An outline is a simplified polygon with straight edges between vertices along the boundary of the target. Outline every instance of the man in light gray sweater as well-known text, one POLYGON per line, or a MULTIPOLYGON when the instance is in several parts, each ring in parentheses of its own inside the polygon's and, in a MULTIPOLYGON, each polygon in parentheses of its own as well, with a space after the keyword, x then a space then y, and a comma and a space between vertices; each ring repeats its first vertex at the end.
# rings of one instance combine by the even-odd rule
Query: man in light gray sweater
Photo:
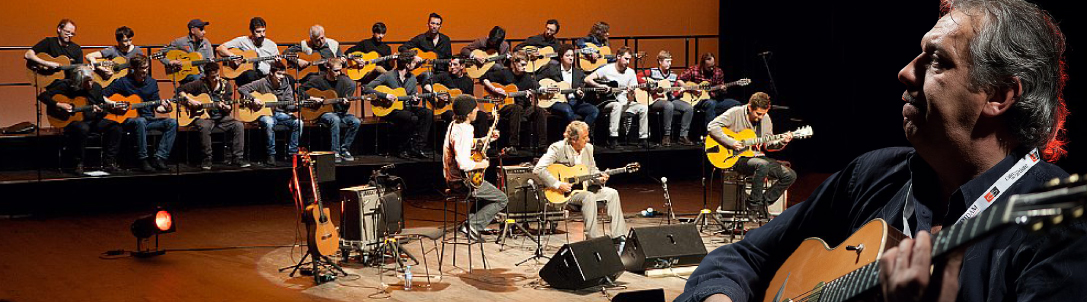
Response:
POLYGON ((752 95, 747 105, 733 107, 718 116, 708 124, 707 130, 711 138, 716 140, 722 144, 735 150, 740 150, 751 147, 755 153, 755 157, 741 157, 734 167, 737 171, 754 177, 751 193, 748 197, 747 203, 749 208, 756 208, 774 203, 796 179, 796 172, 773 159, 766 157, 764 151, 780 151, 793 137, 791 133, 786 133, 785 138, 768 142, 762 145, 746 146, 741 142, 726 135, 722 129, 726 128, 735 133, 748 129, 754 130, 757 137, 773 135, 773 129, 772 121, 768 113, 770 106, 770 98, 765 92, 758 92, 752 95), (777 181, 764 193, 764 187, 767 177, 773 178, 777 181))

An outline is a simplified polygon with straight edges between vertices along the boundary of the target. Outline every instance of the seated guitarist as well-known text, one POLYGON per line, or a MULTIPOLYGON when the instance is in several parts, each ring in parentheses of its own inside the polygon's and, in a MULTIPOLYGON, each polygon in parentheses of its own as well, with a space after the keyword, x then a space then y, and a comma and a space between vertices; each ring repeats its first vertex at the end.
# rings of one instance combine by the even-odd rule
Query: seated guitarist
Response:
MULTIPOLYGON (((137 156, 140 161, 140 168, 145 172, 162 171, 167 169, 166 162, 172 150, 178 128, 177 120, 173 118, 157 118, 154 113, 165 113, 170 111, 170 106, 164 104, 156 107, 146 107, 138 109, 138 116, 124 120, 124 126, 135 129, 137 156), (147 148, 147 130, 158 130, 163 133, 154 156, 149 156, 147 148)), ((145 102, 161 100, 157 81, 150 76, 150 58, 138 53, 129 60, 129 72, 127 76, 118 79, 103 90, 103 94, 107 96, 115 94, 128 95, 137 95, 145 102)))
MULTIPOLYGON (((693 84, 697 84, 703 82, 707 82, 712 86, 725 84, 724 73, 722 69, 716 66, 716 59, 712 53, 704 53, 701 57, 697 65, 691 66, 680 75, 676 79, 693 84)), ((725 90, 718 90, 716 91, 710 91, 710 98, 702 101, 695 105, 696 109, 700 109, 705 111, 706 120, 711 119, 708 117, 714 117, 730 108, 740 105, 740 102, 726 97, 725 90)), ((682 94, 682 91, 678 91, 676 95, 682 94)))
MULTIPOLYGON (((592 43, 599 47, 609 46, 610 26, 607 22, 600 21, 592 25, 587 36, 582 38, 576 39, 574 43, 579 50, 587 47, 587 43, 592 43)), ((594 60, 601 60, 606 59, 599 53, 597 52, 590 55, 594 60)), ((607 61, 610 63, 614 62, 614 59, 607 61)), ((586 70, 586 72, 592 72, 595 70, 586 70)))
MULTIPOLYGON (((57 63, 43 60, 37 57, 38 54, 43 53, 54 57, 67 56, 71 64, 82 64, 84 59, 82 50, 80 45, 76 44, 72 40, 76 33, 76 26, 75 22, 69 19, 62 19, 58 24, 56 30, 58 36, 44 38, 24 53, 24 57, 27 62, 27 67, 41 68, 44 70, 50 70, 62 66, 57 63)), ((51 83, 31 83, 42 88, 43 88, 51 83)))
MULTIPOLYGON (((259 57, 273 56, 280 54, 277 44, 272 40, 267 38, 267 22, 261 17, 255 17, 250 20, 249 27, 251 35, 238 37, 219 45, 215 50, 220 56, 227 57, 234 55, 228 49, 236 48, 242 51, 247 51, 254 50, 259 57)), ((260 61, 251 64, 255 64, 255 68, 244 72, 234 79, 236 85, 242 86, 265 76, 270 73, 270 63, 266 61, 260 61)), ((228 64, 250 64, 248 63, 242 63, 240 58, 228 64)))
MULTIPOLYGON (((322 59, 337 58, 343 58, 344 54, 339 47, 339 42, 333 39, 325 37, 325 28, 318 24, 312 26, 309 30, 309 39, 301 41, 299 47, 302 53, 309 55, 314 53, 318 53, 322 59)), ((303 69, 309 66, 313 63, 302 59, 297 59, 298 63, 299 69, 303 69)), ((308 81, 310 77, 319 76, 319 73, 310 73, 302 77, 302 82, 308 81)), ((319 69, 324 72, 325 66, 320 64, 319 69)))
POLYGON ((66 79, 58 80, 46 87, 44 92, 38 95, 38 100, 49 107, 49 111, 57 110, 70 113, 74 108, 72 104, 56 102, 53 98, 57 95, 62 95, 70 98, 83 97, 87 99, 88 105, 94 105, 94 111, 84 112, 82 121, 72 122, 64 127, 64 139, 66 143, 66 154, 61 154, 68 159, 62 165, 63 169, 77 175, 83 176, 83 158, 88 136, 92 132, 97 132, 103 134, 103 170, 107 172, 118 171, 116 157, 119 152, 123 129, 120 124, 104 118, 103 110, 112 102, 103 97, 101 86, 92 81, 90 68, 73 69, 66 79))
POLYGON ((508 123, 507 129, 509 134, 509 149, 505 149, 510 156, 517 156, 521 148, 521 121, 527 121, 529 125, 529 130, 534 132, 538 147, 542 148, 547 145, 547 112, 536 105, 534 91, 540 86, 534 75, 526 71, 528 61, 525 52, 515 52, 511 59, 506 61, 510 68, 492 69, 480 78, 484 88, 489 94, 505 98, 509 92, 501 88, 493 87, 492 83, 507 85, 514 84, 518 91, 528 91, 527 95, 514 98, 514 103, 502 107, 499 112, 508 123))
MULTIPOLYGON (((574 47, 569 44, 562 44, 556 52, 560 55, 559 60, 560 64, 550 64, 539 71, 539 78, 549 78, 558 82, 564 82, 570 85, 571 88, 579 88, 584 86, 585 72, 575 65, 576 56, 574 47)), ((591 104, 584 99, 585 95, 584 91, 579 90, 566 96, 567 102, 563 103, 559 102, 554 104, 549 108, 552 114, 556 114, 565 118, 567 123, 577 120, 583 121, 589 125, 590 133, 591 134, 596 119, 599 114, 599 110, 595 105, 591 104)))
MULTIPOLYGON (((346 50, 346 53, 362 52, 365 53, 375 52, 381 57, 392 55, 391 48, 388 44, 382 41, 387 32, 387 27, 385 23, 381 22, 377 22, 372 27, 372 37, 361 41, 357 44, 346 50)), ((363 76, 359 81, 363 83, 368 83, 378 76, 392 69, 393 61, 388 60, 378 64, 369 74, 363 76)))
MULTIPOLYGON (((579 121, 575 121, 568 124, 564 132, 564 140, 551 144, 547 151, 540 159, 532 170, 540 179, 544 186, 569 192, 573 189, 572 184, 560 181, 548 172, 547 167, 556 163, 570 166, 579 165, 585 165, 591 173, 600 173, 595 161, 593 145, 589 143, 589 129, 586 123, 579 121)), ((584 230, 586 239, 595 238, 604 236, 597 220, 597 201, 605 201, 608 215, 611 219, 610 236, 616 238, 626 235, 628 231, 623 214, 618 192, 612 188, 603 186, 609 178, 608 174, 603 174, 596 182, 598 189, 573 194, 568 201, 569 205, 580 206, 585 222, 584 230)))
MULTIPOLYGON (((264 128, 267 140, 266 149, 267 156, 263 164, 269 167, 276 167, 275 133, 274 128, 277 124, 285 125, 290 130, 290 136, 287 142, 287 156, 291 157, 298 153, 298 143, 301 132, 301 124, 297 118, 288 113, 298 111, 297 105, 292 104, 284 106, 277 106, 273 108, 273 114, 259 117, 258 122, 264 128)), ((289 102, 295 100, 293 84, 286 74, 286 65, 281 61, 272 61, 269 75, 265 77, 242 86, 237 89, 244 97, 252 92, 267 94, 274 94, 278 102, 289 102)), ((264 104, 256 99, 253 105, 259 108, 264 104)))
POLYGON ((405 102, 403 110, 394 110, 384 118, 392 123, 400 137, 398 157, 407 159, 412 158, 429 158, 422 150, 426 147, 428 141, 430 128, 433 123, 433 111, 424 107, 417 95, 417 80, 410 71, 416 67, 415 55, 409 51, 400 53, 397 60, 397 67, 383 74, 366 85, 364 93, 376 93, 379 98, 384 98, 390 102, 394 102, 398 99, 395 95, 378 92, 373 89, 378 86, 385 86, 391 88, 404 88, 407 95, 413 98, 405 102))
MULTIPOLYGON (((398 52, 402 53, 416 47, 423 52, 433 52, 437 55, 438 59, 448 59, 452 58, 452 52, 451 39, 446 35, 439 32, 443 24, 443 17, 435 12, 428 15, 428 31, 414 37, 407 42, 398 47, 398 52)), ((448 69, 447 64, 442 63, 434 64, 434 71, 443 71, 448 69)))
MULTIPOLYGON (((211 43, 206 37, 206 26, 211 23, 196 19, 192 19, 187 23, 188 32, 186 36, 177 38, 171 41, 166 47, 181 50, 187 52, 197 52, 201 54, 204 59, 212 59, 215 55, 214 49, 211 43)), ((177 82, 180 86, 198 79, 204 74, 202 72, 195 75, 189 75, 177 82)), ((168 60, 164 57, 161 62, 168 67, 179 67, 184 63, 179 60, 168 60)), ((202 66, 199 70, 203 70, 202 66)))
MULTIPOLYGON (((754 176, 751 192, 747 201, 748 209, 758 209, 762 206, 774 203, 796 179, 796 172, 773 159, 765 156, 764 151, 781 151, 792 139, 792 134, 788 132, 782 140, 769 142, 763 145, 755 146, 755 157, 742 157, 737 161, 735 168, 738 172, 754 176), (764 192, 764 187, 767 177, 776 180, 772 186, 764 192)), ((746 129, 753 129, 758 137, 773 135, 773 124, 768 112, 770 108, 770 100, 769 95, 763 92, 756 92, 751 97, 747 105, 733 107, 710 122, 707 131, 711 137, 724 145, 737 150, 745 148, 740 142, 725 135, 722 129, 726 128, 737 133, 746 129)))
MULTIPOLYGON (((361 121, 358 117, 348 112, 351 105, 348 101, 323 106, 333 106, 334 112, 324 113, 318 118, 319 122, 328 125, 330 134, 330 151, 336 152, 336 162, 353 161, 354 158, 349 151, 356 137, 361 121), (341 127, 347 127, 346 131, 341 139, 341 127)), ((337 97, 343 98, 353 95, 356 89, 355 82, 343 75, 343 60, 335 57, 326 61, 326 68, 321 77, 313 77, 299 88, 304 98, 309 98, 306 90, 313 89, 328 91, 335 91, 337 97)))
MULTIPOLYGON (((490 53, 492 52, 500 56, 505 56, 509 54, 510 50, 510 44, 505 41, 506 32, 502 27, 494 26, 490 31, 487 37, 479 38, 474 40, 470 43, 462 48, 460 52, 461 56, 470 60, 475 60, 477 65, 482 65, 487 57, 475 57, 472 53, 475 49, 490 53)), ((496 64, 491 68, 502 68, 500 64, 496 64)))
MULTIPOLYGON (((588 86, 606 88, 611 86, 599 82, 615 82, 618 86, 628 88, 613 95, 608 93, 603 108, 609 115, 608 127, 609 135, 605 146, 610 149, 616 149, 620 148, 618 141, 620 136, 620 121, 624 119, 624 113, 632 114, 638 118, 639 125, 638 142, 634 145, 639 147, 652 148, 657 146, 648 141, 649 134, 648 117, 648 106, 634 101, 634 87, 638 84, 636 74, 631 64, 632 57, 631 48, 624 46, 615 51, 616 62, 602 66, 585 78, 585 82, 588 86)), ((629 132, 633 122, 627 118, 625 130, 629 132)))
MULTIPOLYGON (((561 43, 556 36, 560 28, 559 21, 555 19, 550 19, 546 21, 544 32, 540 34, 529 37, 519 44, 515 46, 514 50, 516 51, 528 46, 537 47, 537 48, 552 47, 552 50, 558 51, 561 43)), ((552 62, 556 62, 553 59, 552 62)))
MULTIPOLYGON (((865 153, 821 184, 808 199, 784 211, 782 215, 748 234, 743 241, 719 247, 708 255, 687 282, 684 293, 676 298, 677 302, 762 301, 764 292, 776 293, 779 288, 766 288, 776 271, 805 238, 821 237, 831 246, 838 245, 869 221, 879 218, 911 237, 883 252, 878 264, 879 290, 886 301, 1056 301, 1081 300, 1087 293, 1087 279, 1081 277, 1087 268, 1087 240, 1083 221, 1035 234, 1023 227, 1003 227, 939 259, 932 259, 933 242, 931 234, 969 217, 967 209, 1007 204, 1014 194, 1028 193, 1049 179, 1068 176, 1064 170, 1050 162, 1066 154, 1063 124, 1068 114, 1062 96, 1065 39, 1053 17, 1036 5, 1022 0, 992 1, 956 1, 945 3, 945 13, 922 39, 920 52, 897 75, 903 85, 901 117, 887 117, 901 121, 905 137, 914 147, 887 148, 865 153)), ((784 296, 779 301, 807 300, 784 296)))
MULTIPOLYGON (((118 57, 124 57, 130 60, 135 56, 144 54, 142 47, 133 44, 132 38, 134 34, 133 30, 125 25, 116 29, 115 34, 117 45, 111 46, 98 51, 91 52, 85 56, 88 62, 93 62, 98 59, 102 59, 111 60, 118 57)), ((95 70, 106 78, 111 77, 114 71, 113 68, 108 68, 104 66, 98 66, 95 70)))
MULTIPOLYGON (((474 128, 472 124, 479 112, 475 99, 469 95, 459 95, 453 102, 454 122, 449 125, 443 140, 443 169, 444 177, 449 188, 456 192, 466 192, 469 188, 465 183, 465 171, 489 168, 489 161, 485 158, 478 162, 472 160, 472 149, 474 145, 474 128)), ((480 186, 472 191, 472 195, 477 199, 475 207, 476 211, 470 215, 468 221, 459 229, 473 240, 482 241, 483 239, 480 233, 508 203, 508 196, 484 179, 480 186)), ((497 138, 500 133, 496 132, 487 134, 497 138)))
MULTIPOLYGON (((661 122, 663 127, 662 145, 666 147, 671 145, 672 119, 677 111, 681 116, 679 136, 677 143, 686 146, 690 146, 695 144, 687 138, 695 109, 688 103, 677 99, 673 94, 665 93, 662 98, 653 100, 650 106, 651 110, 662 112, 661 122)), ((674 86, 678 76, 671 72, 672 56, 667 50, 661 50, 658 55, 658 67, 645 70, 638 75, 639 83, 645 83, 649 81, 654 81, 669 80, 674 86)))
MULTIPOLYGON (((204 65, 202 75, 199 81, 194 81, 178 87, 178 93, 183 93, 193 96, 208 94, 216 104, 210 108, 205 109, 208 113, 209 118, 198 118, 191 123, 199 132, 203 156, 200 166, 201 170, 211 170, 213 151, 211 144, 211 132, 215 129, 219 129, 227 133, 231 154, 227 156, 225 161, 229 164, 244 168, 252 166, 244 157, 244 124, 231 116, 232 106, 220 101, 228 101, 233 99, 233 90, 229 82, 221 77, 219 64, 211 63, 204 65)), ((196 108, 202 104, 191 99, 186 101, 190 108, 196 108)))

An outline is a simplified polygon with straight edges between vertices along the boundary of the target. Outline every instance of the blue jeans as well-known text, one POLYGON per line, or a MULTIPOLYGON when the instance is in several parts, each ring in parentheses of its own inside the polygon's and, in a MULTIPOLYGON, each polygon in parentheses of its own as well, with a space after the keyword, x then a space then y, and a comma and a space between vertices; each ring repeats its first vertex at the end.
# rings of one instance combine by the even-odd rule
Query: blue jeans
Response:
POLYGON ((272 116, 261 116, 258 121, 265 131, 267 140, 267 153, 270 158, 276 154, 275 145, 275 133, 274 129, 275 125, 280 124, 287 126, 290 130, 290 137, 287 144, 287 150, 288 154, 298 154, 298 143, 301 132, 299 125, 299 121, 292 116, 282 112, 274 112, 272 116))
POLYGON ((549 109, 556 114, 565 118, 567 123, 577 120, 578 116, 582 118, 580 119, 591 126, 594 124, 595 120, 599 114, 599 110, 596 106, 583 102, 578 102, 574 104, 560 102, 553 104, 549 109))
POLYGON ((341 153, 349 149, 355 138, 362 121, 352 114, 342 113, 324 113, 319 118, 320 122, 327 124, 329 126, 331 139, 330 151, 341 153), (341 144, 340 131, 341 126, 346 126, 347 130, 346 134, 341 144))
POLYGON ((132 127, 136 135, 137 156, 140 160, 148 158, 147 143, 147 130, 159 130, 164 133, 157 147, 155 156, 162 160, 168 159, 174 143, 178 127, 176 120, 171 118, 153 118, 137 117, 128 119, 123 123, 127 127, 132 127))
POLYGON ((651 104, 651 110, 662 111, 661 121, 663 128, 663 135, 671 137, 673 120, 675 112, 679 112, 681 114, 680 137, 686 137, 688 134, 694 111, 690 104, 681 100, 674 100, 658 99, 651 104))

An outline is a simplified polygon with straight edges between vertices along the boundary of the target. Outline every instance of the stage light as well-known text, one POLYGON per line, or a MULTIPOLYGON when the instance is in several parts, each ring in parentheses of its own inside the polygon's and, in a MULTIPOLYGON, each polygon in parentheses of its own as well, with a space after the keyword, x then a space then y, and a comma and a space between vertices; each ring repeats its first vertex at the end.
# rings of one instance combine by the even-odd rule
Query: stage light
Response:
POLYGON ((158 238, 159 234, 171 233, 176 230, 171 214, 167 211, 163 209, 159 209, 156 213, 143 216, 135 220, 131 225, 131 232, 137 239, 137 250, 131 254, 137 257, 150 257, 164 254, 166 250, 159 250, 158 238), (154 246, 150 248, 149 243, 152 236, 154 237, 154 246))

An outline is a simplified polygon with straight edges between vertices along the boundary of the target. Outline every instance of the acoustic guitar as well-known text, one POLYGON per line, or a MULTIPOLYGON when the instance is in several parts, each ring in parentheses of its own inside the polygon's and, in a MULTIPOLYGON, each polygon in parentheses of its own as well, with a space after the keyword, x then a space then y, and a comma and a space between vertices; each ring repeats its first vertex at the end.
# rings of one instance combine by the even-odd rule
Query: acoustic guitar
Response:
MULTIPOLYGON (((770 302, 791 301, 843 301, 870 300, 880 291, 879 268, 878 260, 886 250, 897 245, 906 236, 881 219, 876 219, 867 223, 836 247, 830 248, 824 240, 817 238, 810 238, 803 241, 777 270, 765 291, 764 301, 770 302)), ((1064 222, 1081 219, 1084 212, 1084 203, 1087 199, 1087 185, 1082 178, 1074 175, 1065 180, 1053 179, 1041 192, 1014 195, 1005 203, 995 204, 975 217, 945 228, 933 236, 932 258, 937 259, 946 256, 949 252, 986 236, 992 232, 1010 226, 1020 227, 1031 233, 1071 224, 1064 222)))
POLYGON ((26 61, 27 73, 28 79, 32 85, 36 85, 42 89, 58 80, 66 78, 66 71, 81 68, 79 67, 89 66, 92 64, 73 64, 69 57, 62 55, 57 58, 45 53, 39 53, 35 55, 40 59, 61 65, 56 68, 49 68, 29 60, 26 61))
POLYGON ((503 85, 492 81, 491 86, 497 88, 501 88, 505 91, 507 95, 506 97, 488 92, 484 92, 486 95, 481 103, 483 110, 489 111, 493 109, 500 109, 504 107, 515 103, 515 98, 528 96, 529 90, 519 91, 515 84, 503 85))
POLYGON ((711 85, 707 80, 697 84, 678 81, 676 82, 683 87, 680 99, 685 102, 689 103, 693 106, 704 100, 710 99, 710 95, 708 92, 720 90, 724 90, 731 87, 738 86, 746 86, 752 83, 750 79, 745 78, 737 81, 726 83, 719 85, 711 85))
POLYGON ((71 123, 84 120, 84 113, 91 112, 96 109, 95 105, 89 102, 87 98, 83 96, 71 98, 61 94, 56 94, 51 99, 57 103, 71 104, 72 108, 69 112, 59 108, 59 106, 48 106, 46 109, 47 120, 52 127, 59 128, 65 127, 71 123))
POLYGON ((647 79, 646 87, 635 90, 634 98, 636 99, 638 103, 649 104, 659 99, 668 99, 668 95, 686 89, 679 85, 673 86, 672 82, 665 79, 656 81, 647 79))
POLYGON ((319 72, 319 65, 325 64, 326 60, 318 52, 314 52, 310 54, 306 54, 302 52, 300 46, 292 46, 283 52, 295 55, 295 59, 286 60, 288 67, 297 70, 297 73, 300 77, 314 72, 319 72), (304 68, 299 68, 299 59, 310 62, 310 65, 304 68))
POLYGON ((256 50, 243 50, 236 48, 231 48, 227 50, 233 54, 231 57, 236 58, 241 58, 241 63, 235 63, 234 60, 229 61, 223 65, 221 72, 222 78, 235 79, 243 73, 250 70, 254 70, 257 61, 258 62, 285 59, 296 59, 298 55, 296 54, 279 55, 263 56, 259 56, 256 50))
POLYGON ((138 117, 138 110, 143 108, 152 107, 156 107, 165 105, 168 109, 172 107, 170 105, 175 99, 163 99, 151 101, 145 101, 139 96, 134 94, 126 96, 119 94, 115 94, 107 98, 116 103, 114 107, 104 111, 105 113, 105 119, 111 120, 118 123, 122 123, 129 118, 134 118, 138 117))
POLYGON ((189 126, 197 119, 205 119, 210 118, 208 111, 216 108, 218 103, 221 103, 228 106, 233 106, 234 100, 223 100, 216 96, 214 97, 208 94, 193 95, 186 93, 180 93, 181 98, 176 98, 181 107, 185 107, 184 111, 179 109, 177 121, 179 126, 189 126), (190 106, 186 100, 191 100, 201 103, 197 106, 190 106))
POLYGON ((592 173, 586 165, 578 165, 570 166, 562 164, 552 164, 547 167, 547 171, 554 177, 561 182, 565 182, 572 185, 572 190, 568 192, 564 192, 560 189, 548 188, 543 188, 544 195, 548 202, 555 204, 565 203, 569 201, 570 197, 577 193, 591 190, 592 182, 606 174, 610 176, 625 173, 634 173, 640 169, 640 164, 636 162, 627 165, 621 168, 608 169, 602 172, 592 173))
POLYGON ((432 93, 437 96, 433 98, 429 98, 429 102, 426 102, 426 107, 432 110, 435 116, 439 116, 452 109, 452 100, 464 92, 460 89, 451 89, 441 84, 432 84, 432 93))
POLYGON ((180 66, 175 67, 167 65, 166 69, 167 77, 172 81, 179 81, 191 75, 196 75, 200 73, 200 66, 211 63, 216 63, 243 58, 239 56, 224 57, 204 59, 202 53, 196 52, 188 52, 178 49, 174 49, 166 52, 165 57, 168 61, 177 60, 181 62, 180 66))
POLYGON ((283 101, 279 101, 276 95, 272 93, 262 93, 254 91, 247 95, 243 94, 241 100, 238 101, 239 105, 237 109, 236 119, 246 123, 256 122, 262 116, 269 116, 273 115, 273 108, 287 106, 292 104, 296 104, 300 106, 305 106, 314 104, 315 102, 306 101, 296 102, 291 100, 283 101), (261 105, 257 106, 255 100, 261 101, 261 105))
POLYGON ((601 79, 597 79, 597 82, 607 87, 595 87, 584 89, 586 91, 595 93, 591 94, 586 94, 589 102, 599 105, 612 100, 614 96, 628 90, 634 90, 636 95, 627 95, 628 102, 637 102, 648 106, 649 104, 648 98, 644 97, 642 99, 638 99, 636 94, 638 90, 644 90, 649 89, 655 86, 655 83, 650 82, 629 86, 621 85, 616 81, 608 81, 601 79))
MULTIPOLYGON (((310 183, 309 188, 312 188, 313 203, 306 206, 304 213, 304 219, 307 229, 307 241, 309 253, 316 259, 321 257, 334 255, 339 249, 339 235, 336 227, 331 220, 330 209, 323 206, 319 185, 317 182, 314 170, 314 162, 309 152, 302 148, 299 153, 300 163, 308 170, 310 183)), ((300 187, 295 182, 295 188, 300 187)))
MULTIPOLYGON (((127 58, 122 56, 120 56, 110 59, 100 58, 96 60, 95 65, 110 69, 112 72, 112 76, 107 77, 103 74, 97 71, 93 73, 93 80, 103 87, 106 87, 116 80, 127 75, 129 70, 130 65, 127 58)), ((152 54, 148 59, 155 60, 159 60, 165 57, 165 50, 161 50, 152 54)))
MULTIPOLYGON (((493 108, 491 113, 494 120, 486 135, 481 138, 474 138, 471 158, 474 162, 479 163, 486 159, 486 155, 490 144, 494 138, 493 134, 497 128, 498 122, 500 118, 497 108, 493 108)), ((484 168, 466 171, 464 172, 466 177, 465 183, 473 188, 478 188, 483 184, 486 167, 484 168)))
MULTIPOLYGON (((744 147, 739 150, 735 150, 721 142, 719 142, 707 134, 705 144, 705 152, 708 160, 716 167, 720 169, 725 169, 730 168, 735 165, 738 160, 743 157, 751 157, 755 156, 755 149, 763 144, 781 139, 785 137, 787 133, 758 137, 753 129, 745 129, 737 133, 732 131, 726 127, 722 127, 722 131, 729 137, 740 142, 744 147)), ((793 135, 793 139, 804 139, 814 135, 811 126, 803 126, 791 132, 793 135)))
POLYGON ((567 95, 578 91, 591 92, 605 92, 610 90, 607 88, 587 87, 571 88, 570 84, 566 82, 552 80, 554 79, 546 78, 539 81, 539 87, 537 97, 537 106, 541 108, 549 108, 556 103, 563 103, 568 102, 567 95))
POLYGON ((586 73, 590 73, 600 67, 606 64, 609 60, 613 60, 614 56, 609 46, 598 46, 593 43, 584 43, 587 45, 579 51, 579 65, 586 73), (601 57, 594 59, 593 57, 594 53, 601 57))
POLYGON ((422 62, 411 71, 412 74, 417 76, 425 72, 433 70, 436 64, 442 64, 447 63, 452 59, 439 59, 437 53, 429 51, 423 51, 418 48, 413 48, 409 50, 415 53, 417 57, 421 58, 422 62))
POLYGON ((528 72, 536 72, 549 64, 552 59, 560 56, 561 54, 556 53, 556 50, 549 46, 543 47, 527 46, 522 49, 528 54, 529 63, 527 69, 528 72))
POLYGON ((376 52, 365 52, 358 51, 347 54, 347 63, 344 69, 345 74, 354 81, 358 81, 371 72, 381 63, 391 60, 397 59, 399 55, 380 56, 380 54, 376 52), (356 59, 362 61, 362 63, 357 62, 356 59))
POLYGON ((492 68, 498 61, 502 61, 507 59, 511 56, 509 54, 503 55, 499 54, 496 50, 487 50, 487 51, 476 49, 471 52, 473 58, 481 59, 482 63, 471 58, 467 58, 463 60, 465 66, 465 72, 471 79, 477 79, 482 76, 492 68))
MULTIPOLYGON (((397 100, 391 102, 386 99, 374 96, 378 99, 374 101, 373 100, 371 108, 375 116, 383 117, 386 116, 395 110, 403 110, 405 107, 405 102, 414 102, 414 98, 423 99, 435 98, 436 96, 448 93, 448 89, 444 92, 418 93, 414 95, 408 95, 406 89, 402 88, 393 88, 383 85, 381 85, 374 88, 375 91, 396 96, 397 100)), ((434 86, 440 85, 439 83, 434 86)))
POLYGON ((334 112, 334 108, 333 104, 354 101, 368 101, 375 102, 380 101, 375 94, 366 94, 358 96, 338 97, 336 91, 332 90, 321 90, 314 88, 310 88, 306 92, 309 96, 323 99, 316 102, 307 101, 303 101, 304 105, 300 107, 300 112, 304 120, 309 121, 316 121, 325 113, 329 113, 334 112))

